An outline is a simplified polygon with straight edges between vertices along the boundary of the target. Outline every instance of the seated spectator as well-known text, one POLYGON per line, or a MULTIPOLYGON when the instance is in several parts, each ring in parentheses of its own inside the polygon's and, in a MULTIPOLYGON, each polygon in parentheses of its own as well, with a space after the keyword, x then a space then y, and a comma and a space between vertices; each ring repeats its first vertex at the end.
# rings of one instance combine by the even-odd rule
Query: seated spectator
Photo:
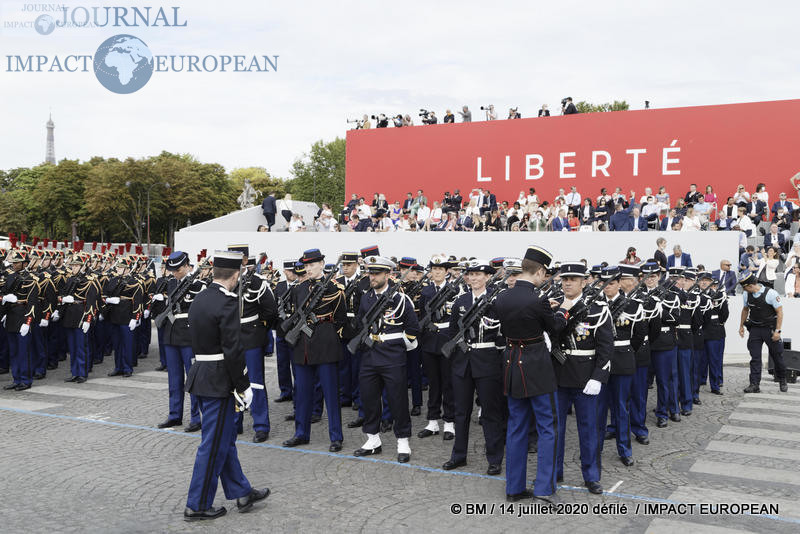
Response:
POLYGON ((506 225, 507 227, 517 222, 519 222, 522 215, 521 205, 517 202, 515 202, 513 207, 508 210, 507 215, 506 225))
POLYGON ((579 211, 579 216, 580 222, 582 226, 591 226, 596 231, 597 223, 595 217, 595 210, 592 204, 591 199, 587 197, 588 198, 584 198, 583 203, 579 211))
POLYGON ((712 205, 717 203, 717 197, 715 193, 713 192, 713 188, 711 185, 707 185, 705 191, 704 199, 706 203, 712 204, 712 205))
POLYGON ((351 212, 357 208, 358 204, 358 197, 355 193, 351 195, 351 199, 348 202, 346 206, 346 210, 347 212, 351 212))
POLYGON ((516 202, 523 208, 527 205, 528 201, 528 197, 526 196, 524 191, 520 191, 518 198, 516 202))
POLYGON ((795 262, 787 272, 785 280, 785 297, 790 298, 800 298, 800 263, 795 262))
POLYGON ((455 189, 453 195, 451 196, 450 203, 451 210, 456 212, 461 209, 463 202, 463 198, 461 194, 459 189, 455 189))
POLYGON ((607 190, 604 186, 600 191, 600 195, 597 197, 596 202, 596 206, 600 204, 601 200, 604 200, 607 205, 612 200, 612 196, 608 194, 607 190))
POLYGON ((532 188, 529 188, 529 193, 527 197, 527 203, 530 204, 538 204, 539 202, 538 196, 535 193, 535 188, 530 187, 532 188))
POLYGON ((746 208, 741 206, 738 209, 738 218, 733 225, 732 229, 741 231, 745 233, 748 237, 752 236, 755 226, 752 220, 746 214, 746 208))
POLYGON ((569 210, 569 214, 568 223, 571 231, 578 231, 581 225, 580 221, 577 215, 578 208, 574 208, 569 210))
POLYGON ((424 229, 429 231, 435 227, 441 222, 443 214, 441 207, 438 201, 434 201, 433 209, 432 209, 428 218, 427 219, 427 223, 424 229))
POLYGON ((487 219, 487 214, 482 214, 484 215, 473 216, 477 217, 477 221, 474 222, 473 227, 473 231, 478 232, 489 231, 486 227, 487 219))
POLYGON ((641 216, 640 211, 638 207, 634 207, 631 211, 631 230, 636 231, 647 231, 648 227, 647 222, 645 218, 641 216))
POLYGON ((650 187, 646 187, 645 190, 644 195, 641 196, 639 200, 639 204, 643 205, 646 203, 653 202, 650 200, 648 200, 648 197, 653 197, 652 190, 650 187))
POLYGON ((779 209, 783 208, 785 212, 789 214, 790 220, 795 207, 793 203, 787 200, 787 196, 785 192, 781 192, 779 196, 779 200, 774 203, 770 211, 775 215, 777 215, 779 209))
POLYGON ((737 191, 733 194, 734 203, 741 206, 746 206, 750 201, 750 195, 745 189, 744 185, 740 184, 737 187, 737 191))
POLYGON ((687 206, 691 206, 699 201, 703 196, 697 189, 696 184, 690 184, 690 188, 684 197, 684 201, 687 206))
POLYGON ((696 215, 700 216, 701 223, 707 223, 712 209, 712 205, 707 202, 704 197, 701 197, 698 202, 694 204, 693 208, 696 215))
POLYGON ((396 225, 400 218, 403 213, 402 209, 399 201, 395 201, 389 211, 389 215, 392 222, 396 225))
POLYGON ((769 206, 769 194, 766 190, 766 187, 764 183, 759 183, 756 187, 754 195, 756 194, 758 195, 758 199, 762 201, 767 206, 769 206))
POLYGON ((414 199, 411 192, 407 192, 407 198, 405 199, 403 203, 402 210, 404 214, 409 214, 411 213, 411 209, 414 203, 414 199))
POLYGON ((727 295, 734 295, 736 290, 737 280, 736 274, 731 270, 732 264, 730 260, 724 259, 720 261, 720 269, 712 271, 712 278, 717 281, 720 290, 724 290, 727 295))
POLYGON ((611 213, 609 209, 608 202, 604 197, 600 197, 596 209, 595 207, 594 218, 599 228, 600 223, 607 224, 610 218, 611 213))
POLYGON ((718 219, 733 219, 737 218, 738 208, 734 201, 734 197, 729 197, 726 201, 726 205, 721 209, 719 209, 717 215, 718 219))
POLYGON ((525 212, 522 217, 518 224, 519 226, 519 230, 522 231, 529 231, 530 215, 529 213, 525 212))
POLYGON ((785 261, 787 268, 800 260, 800 243, 794 243, 791 249, 787 255, 785 261))
POLYGON ((431 215, 431 210, 424 201, 421 201, 419 207, 416 212, 416 219, 417 225, 420 230, 427 229, 427 224, 429 219, 431 215))
POLYGON ((537 209, 530 215, 528 225, 528 231, 539 232, 543 231, 547 231, 547 227, 548 219, 544 215, 543 210, 537 209))
POLYGON ((774 290, 774 283, 777 277, 776 271, 780 262, 777 249, 773 247, 765 247, 764 251, 764 255, 754 260, 758 268, 756 276, 759 282, 774 290))
POLYGON ((694 207, 689 207, 686 212, 686 216, 682 218, 682 231, 698 231, 702 229, 702 223, 699 216, 695 212, 694 207))
POLYGON ((558 193, 554 199, 553 203, 561 205, 562 204, 566 204, 566 197, 564 188, 559 188, 558 193))
POLYGON ((783 234, 779 232, 778 224, 771 224, 769 233, 766 234, 764 238, 764 247, 774 247, 787 253, 789 249, 788 244, 783 234))
POLYGON ((756 251, 754 246, 748 245, 745 250, 745 251, 740 257, 739 265, 740 277, 747 272, 758 272, 758 263, 761 257, 761 253, 756 251))
POLYGON ((686 215, 687 211, 687 207, 684 199, 683 198, 679 198, 676 203, 675 210, 678 215, 682 217, 686 215))
POLYGON ((637 256, 637 252, 635 247, 628 247, 625 258, 619 262, 623 264, 634 265, 639 265, 643 261, 637 256))
POLYGON ((643 198, 641 209, 641 215, 648 221, 655 221, 658 217, 658 215, 661 211, 658 204, 656 203, 655 198, 651 194, 643 198))
POLYGON ((396 230, 395 226, 390 217, 387 217, 384 209, 380 209, 376 211, 376 222, 374 226, 374 231, 379 232, 392 232, 396 230))
POLYGON ((498 208, 494 208, 490 213, 485 224, 485 228, 490 231, 502 231, 504 228, 500 216, 498 208))
POLYGON ((379 205, 379 193, 375 192, 377 193, 374 193, 371 205, 372 208, 377 209, 383 207, 379 205))
POLYGON ((443 220, 440 224, 440 229, 443 231, 456 231, 457 229, 458 223, 457 219, 456 212, 449 212, 446 220, 443 220))
POLYGON ((570 231, 570 227, 569 222, 566 216, 566 208, 561 208, 558 212, 557 216, 552 219, 551 224, 552 231, 570 231))
POLYGON ((570 193, 567 194, 565 198, 565 202, 568 207, 576 208, 580 206, 581 202, 581 195, 577 191, 576 186, 572 186, 570 193))
POLYGON ((766 203, 760 199, 757 193, 753 193, 751 200, 746 206, 747 215, 751 218, 752 222, 757 226, 763 219, 766 212, 766 203))
POLYGON ((477 205, 477 198, 471 198, 467 207, 465 211, 467 216, 471 217, 473 215, 480 215, 480 210, 477 205))
POLYGON ((372 210, 370 206, 366 204, 365 199, 361 197, 358 204, 357 209, 359 217, 362 220, 369 219, 372 215, 372 210))
POLYGON ((296 232, 305 231, 305 222, 300 214, 292 214, 290 219, 289 228, 289 232, 296 232))
POLYGON ((677 267, 692 267, 692 263, 691 256, 687 253, 683 253, 680 245, 675 245, 673 248, 673 255, 668 256, 667 260, 667 264, 668 268, 677 267))
POLYGON ((472 216, 468 216, 465 209, 460 209, 457 220, 456 230, 463 231, 472 229, 473 221, 472 216))
POLYGON ((660 186, 658 194, 656 194, 656 201, 659 205, 660 210, 667 209, 668 211, 671 207, 670 195, 666 191, 665 186, 660 186))

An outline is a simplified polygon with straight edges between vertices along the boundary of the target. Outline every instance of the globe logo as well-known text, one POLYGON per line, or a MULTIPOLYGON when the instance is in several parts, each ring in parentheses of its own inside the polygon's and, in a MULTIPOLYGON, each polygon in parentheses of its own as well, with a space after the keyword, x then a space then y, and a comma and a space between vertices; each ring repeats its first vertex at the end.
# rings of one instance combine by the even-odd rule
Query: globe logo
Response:
POLYGON ((42 35, 48 35, 53 32, 56 26, 54 19, 48 14, 44 14, 37 17, 34 23, 34 27, 37 32, 42 35))
POLYGON ((130 35, 120 34, 109 38, 99 46, 94 56, 93 65, 95 74, 99 82, 108 90, 118 94, 129 94, 137 91, 146 85, 153 72, 153 55, 145 43, 138 38, 130 35))

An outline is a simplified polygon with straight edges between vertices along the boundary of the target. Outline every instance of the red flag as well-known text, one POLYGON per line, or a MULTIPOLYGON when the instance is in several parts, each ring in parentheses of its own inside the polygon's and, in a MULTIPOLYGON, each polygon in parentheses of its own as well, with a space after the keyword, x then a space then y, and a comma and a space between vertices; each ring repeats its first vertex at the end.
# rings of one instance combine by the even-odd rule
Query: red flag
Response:
POLYGON ((92 249, 93 251, 96 250, 97 244, 97 242, 95 241, 93 242, 92 243, 92 249))
POLYGON ((21 234, 20 238, 20 242, 24 244, 26 240, 27 236, 26 234, 21 234))
POLYGON ((44 247, 48 247, 49 241, 48 237, 47 239, 46 237, 43 241, 43 243, 44 247))
POLYGON ((170 247, 164 247, 164 249, 162 251, 162 256, 167 256, 167 257, 171 254, 172 250, 170 247))
POLYGON ((107 249, 105 245, 102 245, 101 248, 101 254, 105 254, 105 253, 107 249))
POLYGON ((39 241, 39 237, 38 236, 34 236, 33 238, 32 245, 34 247, 36 247, 39 241))
POLYGON ((131 246, 132 244, 129 242, 125 244, 125 252, 130 252, 131 246))

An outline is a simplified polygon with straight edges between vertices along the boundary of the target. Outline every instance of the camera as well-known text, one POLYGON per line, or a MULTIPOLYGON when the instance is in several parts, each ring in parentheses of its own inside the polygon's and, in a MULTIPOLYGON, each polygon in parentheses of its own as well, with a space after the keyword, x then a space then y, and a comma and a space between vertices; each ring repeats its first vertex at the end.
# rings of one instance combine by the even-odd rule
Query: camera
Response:
POLYGON ((376 115, 371 115, 371 118, 376 121, 376 127, 379 128, 384 128, 388 127, 388 119, 385 114, 380 113, 382 114, 376 115))
POLYGON ((561 101, 562 108, 563 106, 564 108, 567 104, 568 100, 567 98, 563 98, 561 101))
POLYGON ((424 118, 427 119, 430 113, 429 111, 424 109, 420 109, 420 111, 419 116, 424 118))
POLYGON ((348 119, 345 121, 349 124, 356 124, 355 129, 362 129, 364 124, 364 121, 360 119, 356 119, 352 120, 348 119))
POLYGON ((480 110, 488 110, 492 107, 490 106, 482 106, 481 105, 480 110))

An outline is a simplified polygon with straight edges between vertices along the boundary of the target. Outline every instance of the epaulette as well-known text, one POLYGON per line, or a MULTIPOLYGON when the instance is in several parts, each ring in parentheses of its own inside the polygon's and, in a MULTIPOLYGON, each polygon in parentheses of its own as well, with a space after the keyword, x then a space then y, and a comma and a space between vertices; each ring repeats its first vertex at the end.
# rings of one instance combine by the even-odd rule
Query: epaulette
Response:
POLYGON ((224 288, 220 286, 219 288, 221 292, 225 295, 231 297, 239 299, 238 298, 238 294, 227 290, 224 288))
POLYGON ((338 282, 334 280, 333 279, 332 283, 336 288, 340 290, 344 290, 345 288, 345 286, 338 282))

